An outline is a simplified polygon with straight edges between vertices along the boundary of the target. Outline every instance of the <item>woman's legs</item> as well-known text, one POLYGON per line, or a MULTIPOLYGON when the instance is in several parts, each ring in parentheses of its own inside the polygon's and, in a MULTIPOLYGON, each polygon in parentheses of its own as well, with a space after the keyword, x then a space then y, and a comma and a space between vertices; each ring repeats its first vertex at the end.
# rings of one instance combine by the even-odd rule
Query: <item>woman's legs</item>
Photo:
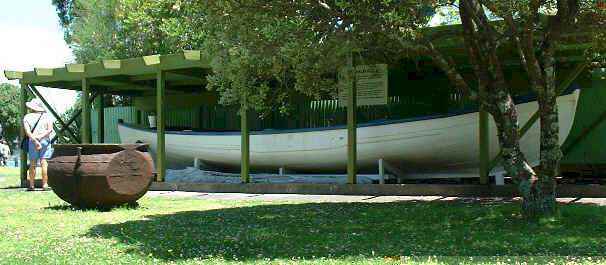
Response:
POLYGON ((46 158, 42 158, 40 161, 41 167, 42 183, 42 187, 46 189, 48 186, 48 178, 47 171, 48 165, 47 160, 46 158))
POLYGON ((30 163, 28 172, 29 188, 34 188, 35 184, 36 168, 36 166, 37 160, 33 159, 29 161, 31 162, 30 163))

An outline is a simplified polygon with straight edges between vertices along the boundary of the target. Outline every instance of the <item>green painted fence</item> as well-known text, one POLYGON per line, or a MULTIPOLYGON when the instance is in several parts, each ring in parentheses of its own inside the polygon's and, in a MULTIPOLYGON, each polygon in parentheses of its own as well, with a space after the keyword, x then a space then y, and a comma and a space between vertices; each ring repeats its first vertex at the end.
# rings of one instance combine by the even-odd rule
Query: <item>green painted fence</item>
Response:
MULTIPOLYGON (((133 107, 112 107, 104 109, 104 126, 105 124, 104 133, 105 143, 119 143, 120 141, 119 135, 117 129, 118 120, 121 119, 128 123, 137 123, 137 110, 133 107)), ((98 114, 96 110, 93 110, 91 117, 92 123, 92 132, 93 142, 97 144, 98 134, 99 133, 98 126, 98 114)))

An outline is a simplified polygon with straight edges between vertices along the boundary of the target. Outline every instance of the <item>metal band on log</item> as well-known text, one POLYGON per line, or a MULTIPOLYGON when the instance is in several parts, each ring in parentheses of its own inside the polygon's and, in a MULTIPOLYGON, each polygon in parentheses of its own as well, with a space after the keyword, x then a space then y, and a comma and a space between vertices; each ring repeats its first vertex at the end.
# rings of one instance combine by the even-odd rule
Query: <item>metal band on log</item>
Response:
POLYGON ((73 205, 86 208, 95 207, 109 207, 134 202, 143 196, 147 191, 152 182, 154 166, 152 158, 148 151, 148 146, 143 144, 69 144, 67 145, 55 145, 53 156, 49 161, 48 171, 49 183, 55 193, 63 200, 73 205))

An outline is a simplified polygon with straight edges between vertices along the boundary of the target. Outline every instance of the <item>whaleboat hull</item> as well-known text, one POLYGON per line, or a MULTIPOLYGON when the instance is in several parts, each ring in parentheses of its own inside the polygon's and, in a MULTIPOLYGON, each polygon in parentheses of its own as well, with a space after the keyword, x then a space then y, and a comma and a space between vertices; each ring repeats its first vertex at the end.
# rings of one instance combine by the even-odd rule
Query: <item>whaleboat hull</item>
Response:
MULTIPOLYGON (((453 174, 460 177, 468 176, 477 176, 479 160, 479 112, 464 112, 453 114, 393 121, 384 121, 358 125, 357 132, 358 167, 363 171, 376 171, 377 161, 382 159, 413 175, 421 176, 426 173, 435 176, 441 172, 448 175, 453 174)), ((305 172, 345 172, 347 163, 347 131, 345 127, 337 127, 306 129, 252 131, 250 138, 250 161, 253 169, 268 170, 286 169, 305 172)), ((208 165, 221 168, 237 170, 240 165, 240 145, 241 141, 239 132, 212 132, 166 131, 166 154, 170 167, 182 167, 191 165, 196 158, 208 165)), ((579 95, 579 89, 557 98, 560 126, 560 145, 567 138, 573 123, 579 95)), ((122 143, 144 142, 150 145, 153 154, 156 149, 156 134, 154 130, 138 128, 124 124, 119 124, 118 129, 122 143)), ((531 165, 538 165, 540 128, 537 121, 521 140, 521 147, 531 165)), ((524 124, 539 109, 536 100, 516 105, 520 124, 524 124)), ((496 125, 491 117, 489 126, 490 134, 490 157, 495 157, 499 151, 496 125)), ((503 169, 497 167, 493 173, 503 169)))

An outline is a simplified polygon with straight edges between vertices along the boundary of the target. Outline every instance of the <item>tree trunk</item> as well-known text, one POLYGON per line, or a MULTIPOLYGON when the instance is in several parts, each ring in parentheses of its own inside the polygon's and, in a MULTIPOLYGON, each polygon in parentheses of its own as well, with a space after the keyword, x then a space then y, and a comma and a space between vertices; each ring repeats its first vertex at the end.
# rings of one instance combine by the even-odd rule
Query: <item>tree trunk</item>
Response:
POLYGON ((538 180, 531 187, 531 196, 524 202, 523 207, 525 215, 532 218, 543 217, 554 215, 557 211, 556 192, 556 178, 559 174, 560 162, 563 155, 559 144, 559 127, 557 103, 558 92, 556 87, 555 76, 555 60, 553 56, 553 48, 547 48, 544 54, 543 71, 543 85, 537 88, 541 132, 540 137, 540 155, 541 165, 538 180))
POLYGON ((504 169, 508 175, 514 178, 523 199, 522 206, 522 213, 527 216, 526 211, 528 203, 536 200, 537 196, 534 188, 538 180, 537 175, 529 164, 520 147, 520 139, 517 110, 511 96, 503 88, 499 91, 493 91, 489 95, 487 100, 493 108, 487 108, 493 117, 497 126, 498 137, 502 153, 502 161, 504 169))
POLYGON ((468 53, 481 86, 487 88, 487 95, 480 97, 480 101, 493 117, 498 129, 498 137, 502 153, 503 166, 507 174, 515 180, 523 197, 522 212, 526 217, 531 217, 532 213, 526 210, 536 205, 535 201, 543 201, 542 193, 537 191, 537 184, 539 179, 522 152, 520 146, 520 137, 517 110, 508 89, 508 85, 505 79, 498 55, 495 32, 490 23, 480 2, 473 0, 465 0, 460 2, 459 9, 464 32, 464 37, 468 53))
POLYGON ((538 172, 538 179, 534 180, 528 187, 528 195, 524 197, 523 206, 523 212, 526 217, 534 219, 540 217, 545 217, 554 215, 557 211, 556 192, 556 182, 555 178, 559 173, 559 166, 562 155, 559 144, 559 130, 558 115, 555 91, 545 91, 538 96, 541 134, 540 139, 540 152, 541 166, 538 172))

